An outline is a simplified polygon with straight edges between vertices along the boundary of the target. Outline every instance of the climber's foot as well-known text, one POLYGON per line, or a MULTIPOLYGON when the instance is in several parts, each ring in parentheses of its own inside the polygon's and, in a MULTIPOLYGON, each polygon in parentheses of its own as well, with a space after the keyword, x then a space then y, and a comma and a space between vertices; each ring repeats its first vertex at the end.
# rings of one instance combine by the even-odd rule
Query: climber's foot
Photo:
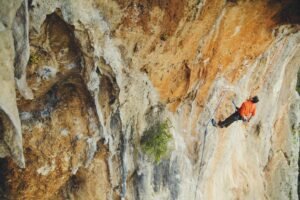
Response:
POLYGON ((219 121, 217 125, 218 127, 223 128, 227 126, 222 125, 220 121, 219 121))
POLYGON ((211 122, 214 127, 218 127, 218 126, 215 120, 213 119, 212 118, 211 122))

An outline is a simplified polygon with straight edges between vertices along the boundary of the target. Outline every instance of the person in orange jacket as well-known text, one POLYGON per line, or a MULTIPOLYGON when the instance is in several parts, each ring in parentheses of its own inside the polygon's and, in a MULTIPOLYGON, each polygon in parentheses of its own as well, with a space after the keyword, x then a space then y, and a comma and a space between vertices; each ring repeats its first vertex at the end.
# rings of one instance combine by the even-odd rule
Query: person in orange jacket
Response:
POLYGON ((255 96, 249 99, 244 102, 243 103, 240 108, 236 107, 236 112, 235 112, 223 121, 219 121, 217 124, 213 118, 212 120, 212 124, 216 127, 221 127, 219 128, 227 127, 233 123, 235 121, 242 120, 248 122, 249 122, 252 117, 255 116, 256 112, 256 106, 255 104, 260 101, 259 100, 257 96, 255 96))

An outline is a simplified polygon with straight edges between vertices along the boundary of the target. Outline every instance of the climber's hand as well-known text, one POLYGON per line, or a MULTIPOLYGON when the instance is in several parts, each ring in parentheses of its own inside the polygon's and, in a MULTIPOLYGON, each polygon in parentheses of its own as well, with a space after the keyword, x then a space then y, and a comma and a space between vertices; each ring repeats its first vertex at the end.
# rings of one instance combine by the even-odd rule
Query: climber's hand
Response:
POLYGON ((252 116, 248 118, 247 121, 248 122, 250 122, 250 120, 252 117, 252 116))

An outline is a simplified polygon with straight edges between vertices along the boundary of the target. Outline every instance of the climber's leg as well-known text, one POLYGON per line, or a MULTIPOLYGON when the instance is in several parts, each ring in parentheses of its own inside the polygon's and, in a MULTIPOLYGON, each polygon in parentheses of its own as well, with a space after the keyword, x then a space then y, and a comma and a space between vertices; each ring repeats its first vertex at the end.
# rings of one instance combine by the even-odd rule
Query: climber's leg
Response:
POLYGON ((234 113, 224 120, 225 121, 220 121, 218 122, 218 126, 222 128, 224 127, 228 127, 230 125, 235 121, 240 120, 242 119, 239 113, 237 112, 234 113))

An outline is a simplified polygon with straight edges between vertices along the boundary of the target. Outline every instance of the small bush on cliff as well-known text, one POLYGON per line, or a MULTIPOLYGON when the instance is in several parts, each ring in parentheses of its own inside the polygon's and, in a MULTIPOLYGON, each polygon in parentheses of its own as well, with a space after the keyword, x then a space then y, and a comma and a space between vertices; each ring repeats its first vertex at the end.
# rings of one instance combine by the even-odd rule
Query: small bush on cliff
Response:
POLYGON ((40 58, 38 54, 31 54, 29 58, 29 60, 28 64, 32 65, 33 64, 37 64, 40 60, 40 58))
POLYGON ((170 125, 168 120, 167 120, 163 122, 158 122, 156 123, 144 132, 144 136, 142 137, 141 142, 142 151, 158 164, 163 157, 167 156, 168 152, 168 143, 172 140, 172 136, 169 131, 170 125))

